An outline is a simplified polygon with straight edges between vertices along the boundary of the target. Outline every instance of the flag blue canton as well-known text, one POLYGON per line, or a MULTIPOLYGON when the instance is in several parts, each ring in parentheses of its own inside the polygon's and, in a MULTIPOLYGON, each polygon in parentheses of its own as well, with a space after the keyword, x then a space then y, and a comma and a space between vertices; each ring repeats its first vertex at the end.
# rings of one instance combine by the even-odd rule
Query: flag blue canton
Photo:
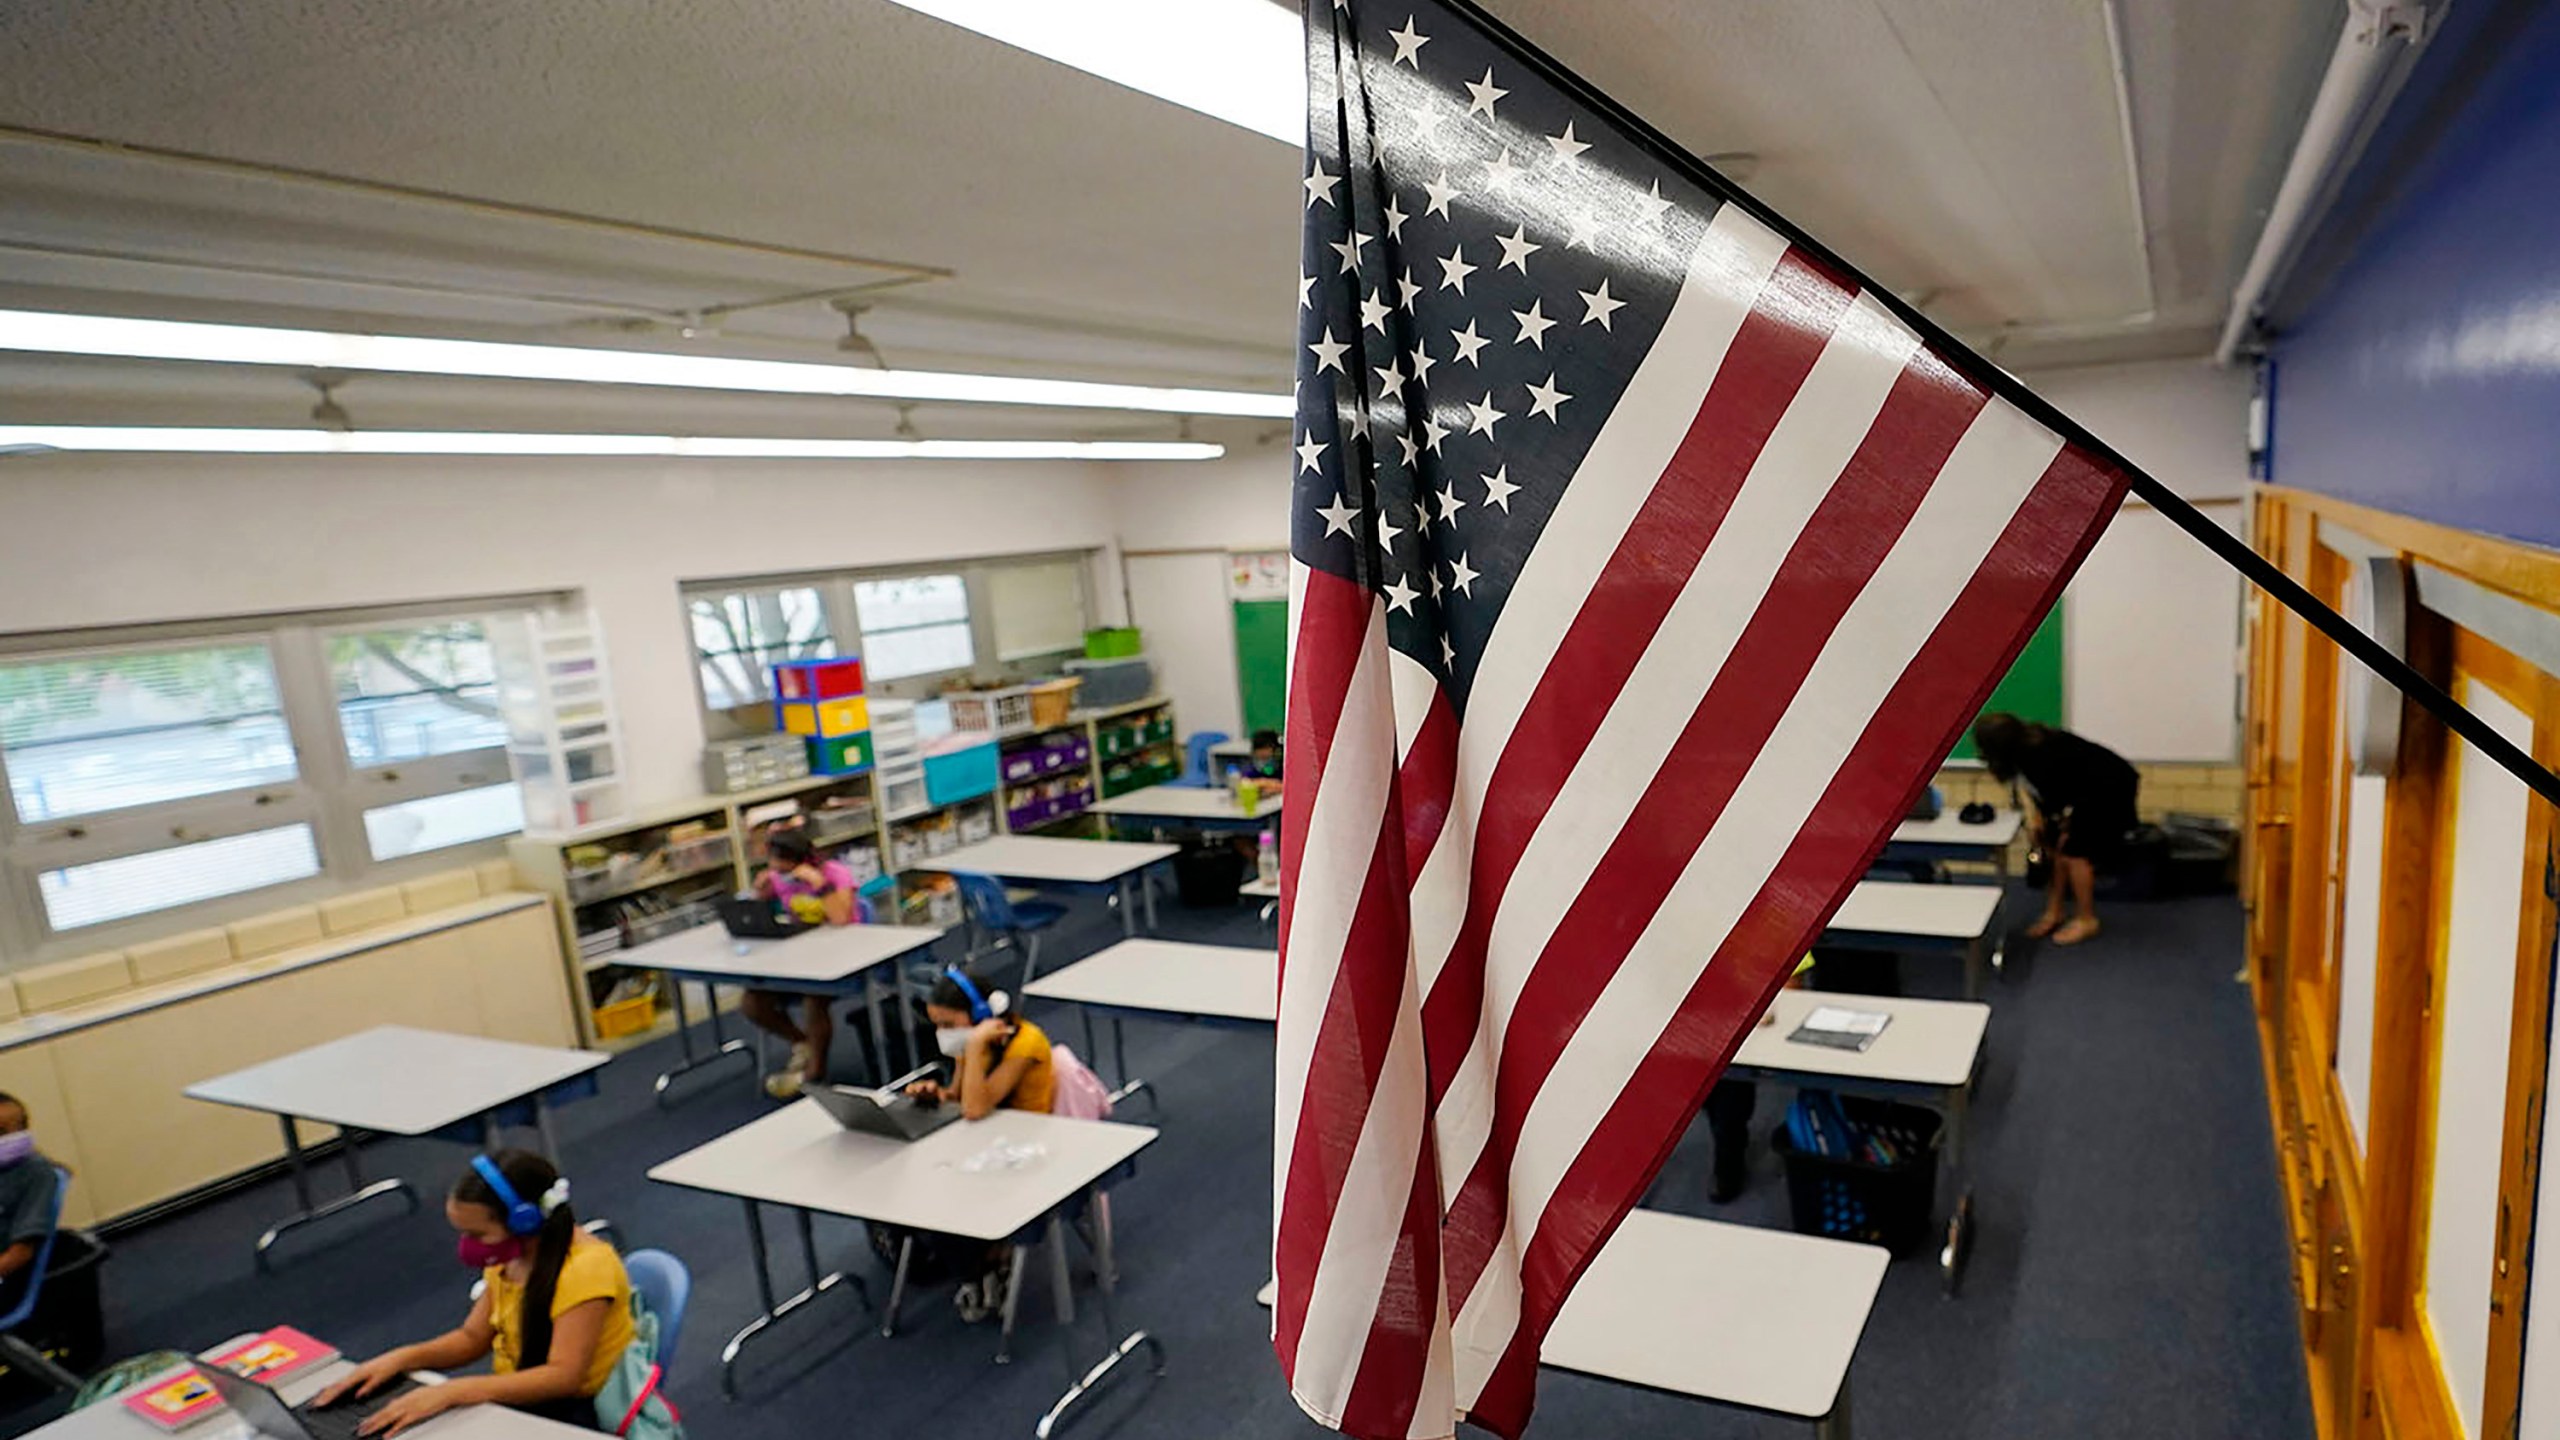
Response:
POLYGON ((1389 644, 1428 668, 1462 715, 1469 676, 1540 533, 1669 314, 1689 256, 1721 201, 1655 162, 1631 139, 1441 8, 1425 3, 1352 15, 1337 2, 1331 23, 1354 43, 1312 67, 1299 312, 1293 552, 1301 562, 1357 581, 1385 599, 1389 644))

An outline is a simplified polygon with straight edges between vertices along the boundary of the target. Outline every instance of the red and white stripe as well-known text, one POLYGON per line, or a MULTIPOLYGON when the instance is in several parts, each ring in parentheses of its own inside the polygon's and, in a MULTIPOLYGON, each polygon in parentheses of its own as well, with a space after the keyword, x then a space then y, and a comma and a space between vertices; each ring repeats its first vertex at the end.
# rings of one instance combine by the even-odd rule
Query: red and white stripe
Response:
POLYGON ((1956 372, 1888 314, 1730 205, 1707 226, 1664 327, 1550 518, 1485 648, 1462 730, 1425 669, 1388 649, 1377 597, 1321 571, 1299 577, 1289 734, 1292 766, 1305 766, 1287 833, 1275 1168, 1275 1341, 1297 1398, 1320 1421, 1365 1437, 1449 1436, 1458 1414, 1505 1435, 1526 1424, 1539 1340, 1570 1288, 1684 1130, 1706 1088, 2116 508, 2122 479, 1956 372))

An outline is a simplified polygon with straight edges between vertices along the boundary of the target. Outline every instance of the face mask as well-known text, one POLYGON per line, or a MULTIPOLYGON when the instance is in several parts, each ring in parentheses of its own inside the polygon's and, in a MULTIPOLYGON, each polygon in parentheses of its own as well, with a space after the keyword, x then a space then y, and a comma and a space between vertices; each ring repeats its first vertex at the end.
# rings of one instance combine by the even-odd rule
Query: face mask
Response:
POLYGON ((956 1059, 962 1057, 966 1052, 973 1027, 936 1029, 936 1043, 941 1054, 948 1058, 956 1059))
POLYGON ((14 1167, 32 1156, 35 1150, 34 1137, 31 1131, 19 1131, 0 1135, 0 1169, 14 1167))
POLYGON ((507 1265, 520 1258, 525 1251, 526 1243, 522 1237, 510 1236, 503 1241, 492 1243, 470 1234, 462 1234, 457 1238, 457 1257, 464 1266, 477 1270, 507 1265))

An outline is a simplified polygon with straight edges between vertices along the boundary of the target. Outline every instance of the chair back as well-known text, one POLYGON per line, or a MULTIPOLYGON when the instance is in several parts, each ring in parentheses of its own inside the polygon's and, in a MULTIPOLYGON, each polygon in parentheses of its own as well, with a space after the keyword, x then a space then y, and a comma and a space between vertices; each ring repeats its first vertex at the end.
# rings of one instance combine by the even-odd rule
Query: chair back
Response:
POLYGON ((662 1368, 671 1367, 689 1302, 691 1280, 688 1268, 672 1254, 658 1249, 641 1249, 624 1257, 623 1263, 634 1290, 640 1294, 650 1312, 657 1318, 658 1330, 655 1363, 662 1368))
POLYGON ((1225 732, 1201 731, 1192 733, 1187 739, 1185 771, 1179 783, 1192 787, 1204 787, 1214 783, 1210 770, 1210 753, 1213 747, 1227 742, 1230 738, 1225 732))
POLYGON ((0 1315, 0 1332, 11 1331, 27 1321, 35 1311, 59 1232, 59 1221, 71 1179, 69 1172, 54 1166, 55 1181, 52 1198, 47 1211, 47 1231, 32 1262, 25 1269, 26 1283, 17 1303, 4 1315, 0 1315))
POLYGON ((953 878, 959 889, 966 909, 982 928, 996 932, 1007 932, 1021 928, 1003 883, 993 875, 971 872, 953 872, 953 878))

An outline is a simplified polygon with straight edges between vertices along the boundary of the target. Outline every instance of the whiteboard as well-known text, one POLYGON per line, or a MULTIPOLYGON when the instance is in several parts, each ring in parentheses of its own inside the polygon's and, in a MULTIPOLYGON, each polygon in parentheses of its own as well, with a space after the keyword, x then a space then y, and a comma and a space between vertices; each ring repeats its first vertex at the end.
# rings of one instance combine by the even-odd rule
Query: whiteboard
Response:
MULTIPOLYGON (((2068 727, 2138 762, 2228 763, 2236 760, 2241 582, 2238 573, 2154 509, 2128 504, 2105 531, 2065 594, 2065 702, 2068 727)), ((2203 513, 2235 531, 2243 515, 2238 506, 2210 506, 2203 513)))
POLYGON ((2546 1082, 2542 1150, 2534 1222, 2533 1268, 2528 1280, 2519 1435, 2560 1435, 2560 1155, 2560 1145, 2553 1144, 2554 1126, 2560 1126, 2560 1101, 2546 1082))
POLYGON ((1242 722, 1231 603, 1228 598, 1229 561, 1223 550, 1126 556, 1125 563, 1132 623, 1142 630, 1144 646, 1155 668, 1158 689, 1173 702, 1178 727, 1186 734, 1210 731, 1239 736, 1242 722))
MULTIPOLYGON (((2426 1313, 2466 1435, 2479 1435, 2485 1397, 2487 1350, 2510 1035, 2521 918, 2529 793, 2522 783, 2466 745, 2458 745, 2452 884, 2448 895, 2444 991, 2438 1043, 2439 1073, 2425 1288, 2426 1313)), ((2532 746, 2532 720, 2487 685, 2465 680, 2459 697, 2475 714, 2528 753, 2532 746)))
POLYGON ((2357 776, 2346 789, 2347 846, 2339 955, 2339 1023, 2335 1066, 2355 1154, 2364 1155, 2372 1075, 2384 819, 2387 778, 2378 776, 2357 776))

